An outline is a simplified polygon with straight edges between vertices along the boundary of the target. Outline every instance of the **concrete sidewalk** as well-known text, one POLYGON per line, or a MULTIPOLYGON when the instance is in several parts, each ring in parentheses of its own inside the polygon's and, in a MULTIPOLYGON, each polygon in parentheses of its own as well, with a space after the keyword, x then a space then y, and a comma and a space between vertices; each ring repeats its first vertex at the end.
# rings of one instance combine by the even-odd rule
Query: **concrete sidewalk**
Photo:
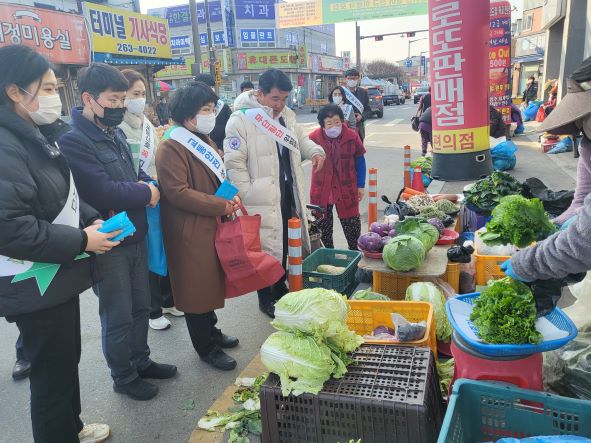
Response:
MULTIPOLYGON (((572 152, 560 154, 546 154, 542 151, 537 130, 539 123, 535 122, 527 122, 525 134, 511 139, 518 146, 517 157, 517 163, 515 169, 508 172, 518 180, 523 182, 528 178, 535 177, 541 179, 552 191, 571 190, 575 188, 577 161, 572 152)), ((455 194, 462 193, 463 188, 474 181, 445 182, 433 181, 429 188, 430 193, 446 193, 455 194)))

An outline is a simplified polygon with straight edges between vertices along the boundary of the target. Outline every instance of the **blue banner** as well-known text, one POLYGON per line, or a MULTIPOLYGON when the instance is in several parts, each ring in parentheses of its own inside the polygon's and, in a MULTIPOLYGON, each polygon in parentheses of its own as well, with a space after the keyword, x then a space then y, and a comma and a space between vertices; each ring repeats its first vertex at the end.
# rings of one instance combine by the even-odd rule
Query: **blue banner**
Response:
MULTIPOLYGON (((221 45, 225 43, 225 35, 224 31, 217 31, 212 33, 213 41, 214 41, 214 45, 221 45)), ((208 37, 207 33, 200 33, 200 45, 203 46, 207 46, 208 44, 208 37)))
MULTIPOLYGON (((189 5, 179 5, 181 6, 166 7, 166 18, 171 28, 185 26, 190 26, 191 24, 189 5)), ((210 22, 214 23, 222 21, 222 8, 220 0, 209 1, 210 22)), ((205 15, 205 8, 204 3, 198 3, 196 6, 197 10, 198 22, 200 24, 206 24, 205 15)))
POLYGON ((258 41, 261 42, 275 42, 275 30, 273 29, 259 29, 258 32, 258 41))
POLYGON ((275 42, 275 29, 241 29, 240 32, 242 42, 275 42))
POLYGON ((235 47, 234 32, 234 22, 233 15, 229 9, 226 9, 225 13, 226 17, 226 33, 228 42, 227 43, 228 47, 235 47))
POLYGON ((264 19, 275 20, 275 0, 235 0, 235 10, 237 19, 257 19, 262 20, 264 19))
POLYGON ((170 39, 170 43, 171 49, 179 49, 190 48, 191 46, 191 42, 190 37, 186 35, 181 35, 183 36, 171 36, 170 39))
POLYGON ((240 30, 241 40, 243 42, 257 42, 257 34, 258 30, 254 29, 242 29, 240 30))
MULTIPOLYGON (((209 17, 211 23, 220 22, 222 21, 222 11, 221 0, 215 1, 208 1, 209 11, 209 17)), ((197 7, 198 21, 199 24, 206 24, 205 17, 205 8, 204 3, 200 3, 195 6, 197 7)))

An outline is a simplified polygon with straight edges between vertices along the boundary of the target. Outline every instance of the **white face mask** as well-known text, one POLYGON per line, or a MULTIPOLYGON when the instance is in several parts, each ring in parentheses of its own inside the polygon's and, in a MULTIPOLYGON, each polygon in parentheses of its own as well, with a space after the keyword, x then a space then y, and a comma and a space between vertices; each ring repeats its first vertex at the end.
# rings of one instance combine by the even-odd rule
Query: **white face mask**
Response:
POLYGON ((29 114, 32 120, 38 125, 45 125, 54 123, 61 115, 62 105, 59 94, 53 95, 38 95, 39 109, 34 112, 29 111, 29 114))
POLYGON ((146 98, 136 98, 132 99, 126 99, 126 105, 127 111, 131 113, 132 114, 141 115, 144 111, 146 103, 146 98))
POLYGON ((215 127, 216 121, 216 115, 214 114, 203 115, 197 114, 196 119, 195 130, 199 133, 206 135, 208 135, 212 132, 215 127))
POLYGON ((358 82, 359 81, 351 79, 346 81, 346 84, 348 88, 355 88, 357 86, 358 82))
POLYGON ((342 96, 333 96, 333 103, 337 105, 340 105, 342 102, 342 96))

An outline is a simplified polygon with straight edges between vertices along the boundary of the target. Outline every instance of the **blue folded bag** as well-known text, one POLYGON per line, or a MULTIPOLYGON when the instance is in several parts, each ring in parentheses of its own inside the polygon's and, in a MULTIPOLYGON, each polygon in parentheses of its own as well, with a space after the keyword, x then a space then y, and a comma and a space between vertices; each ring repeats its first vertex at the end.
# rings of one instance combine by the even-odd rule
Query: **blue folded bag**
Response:
POLYGON ((147 236, 148 258, 148 267, 151 272, 161 276, 165 276, 168 274, 167 269, 167 262, 164 244, 161 227, 160 208, 160 203, 155 208, 147 207, 146 210, 148 226, 147 236))
POLYGON ((214 195, 218 197, 223 198, 227 200, 231 200, 238 194, 239 190, 230 182, 226 178, 222 183, 214 195))
POLYGON ((135 227, 128 217, 126 210, 117 214, 109 219, 105 221, 99 229, 99 232, 108 233, 113 232, 119 230, 123 230, 120 234, 114 237, 109 240, 116 241, 121 241, 125 238, 132 234, 136 231, 135 227))

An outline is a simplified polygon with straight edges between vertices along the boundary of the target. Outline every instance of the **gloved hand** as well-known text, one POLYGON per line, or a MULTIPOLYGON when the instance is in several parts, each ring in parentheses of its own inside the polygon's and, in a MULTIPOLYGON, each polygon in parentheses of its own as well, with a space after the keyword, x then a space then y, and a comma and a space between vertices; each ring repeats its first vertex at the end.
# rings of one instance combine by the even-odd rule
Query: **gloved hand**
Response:
POLYGON ((571 224, 577 220, 577 215, 574 215, 563 223, 560 227, 560 231, 562 231, 566 230, 569 226, 571 224))
POLYGON ((507 259, 504 263, 501 264, 501 269, 505 274, 506 275, 518 281, 524 282, 526 283, 531 281, 526 279, 525 279, 519 276, 513 269, 511 263, 511 259, 507 259))

